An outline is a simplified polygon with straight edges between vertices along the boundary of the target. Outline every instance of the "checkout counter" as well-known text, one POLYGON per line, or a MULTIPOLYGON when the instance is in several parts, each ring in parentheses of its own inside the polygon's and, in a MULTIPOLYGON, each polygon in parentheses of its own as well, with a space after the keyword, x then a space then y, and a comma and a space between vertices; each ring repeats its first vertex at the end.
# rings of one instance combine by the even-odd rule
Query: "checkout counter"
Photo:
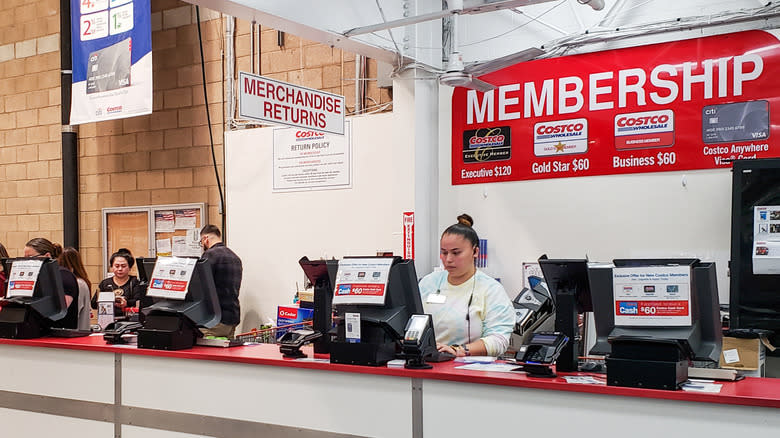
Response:
POLYGON ((101 335, 81 338, 0 339, 0 423, 5 436, 134 437, 219 437, 266 436, 303 437, 396 437, 515 436, 534 434, 553 437, 597 433, 602 437, 631 437, 686 436, 729 437, 744 435, 774 436, 780 428, 780 379, 752 378, 724 383, 720 394, 696 393, 566 383, 563 372, 557 379, 531 378, 524 374, 459 370, 454 362, 437 363, 429 370, 332 364, 313 353, 311 345, 303 348, 311 360, 284 359, 275 344, 224 348, 197 347, 180 351, 139 349, 133 346, 107 345, 101 335))

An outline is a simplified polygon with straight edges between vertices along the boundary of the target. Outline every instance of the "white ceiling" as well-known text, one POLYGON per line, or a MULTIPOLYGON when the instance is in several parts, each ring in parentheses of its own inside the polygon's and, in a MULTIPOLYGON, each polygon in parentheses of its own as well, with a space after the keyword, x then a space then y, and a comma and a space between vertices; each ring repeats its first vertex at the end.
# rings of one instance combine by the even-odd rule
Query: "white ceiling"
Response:
MULTIPOLYGON (((587 0, 463 0, 463 13, 458 16, 457 45, 466 64, 491 60, 532 47, 543 48, 552 55, 560 55, 571 50, 582 51, 598 50, 598 43, 604 40, 614 40, 630 35, 633 39, 624 45, 644 44, 658 39, 660 34, 676 30, 702 30, 702 35, 738 30, 721 23, 739 21, 741 28, 757 28, 776 27, 780 14, 780 6, 757 0, 603 0, 606 5, 600 12, 580 3, 587 0)), ((302 37, 398 65, 415 62, 435 70, 443 70, 448 51, 442 48, 442 28, 452 14, 447 12, 458 0, 434 0, 188 0, 192 3, 302 37), (351 30, 402 20, 388 29, 349 36, 351 30), (432 17, 436 18, 414 24, 409 22, 432 17)))

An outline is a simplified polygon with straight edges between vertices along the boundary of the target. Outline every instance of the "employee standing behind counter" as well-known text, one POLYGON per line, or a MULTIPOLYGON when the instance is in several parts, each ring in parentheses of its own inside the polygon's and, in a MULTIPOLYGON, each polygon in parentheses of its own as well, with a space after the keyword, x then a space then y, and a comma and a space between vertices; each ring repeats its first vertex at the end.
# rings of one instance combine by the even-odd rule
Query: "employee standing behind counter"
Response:
POLYGON ((476 269, 476 260, 479 254, 479 238, 472 226, 474 221, 469 215, 463 214, 458 217, 458 223, 451 225, 443 232, 440 242, 440 258, 445 270, 431 273, 423 278, 419 284, 425 312, 432 315, 438 350, 448 352, 458 356, 481 355, 497 356, 506 352, 515 321, 515 314, 510 300, 501 284, 489 276, 476 269))
MULTIPOLYGON (((134 307, 141 304, 139 301, 143 298, 144 293, 143 288, 139 286, 139 279, 135 276, 129 274, 134 264, 134 259, 130 253, 125 250, 120 250, 111 255, 110 259, 110 263, 113 276, 107 278, 100 282, 98 287, 99 291, 107 291, 115 293, 115 303, 114 308, 115 316, 123 316, 125 307, 134 307)), ((92 296, 91 305, 93 309, 97 309, 97 303, 99 292, 92 296)))

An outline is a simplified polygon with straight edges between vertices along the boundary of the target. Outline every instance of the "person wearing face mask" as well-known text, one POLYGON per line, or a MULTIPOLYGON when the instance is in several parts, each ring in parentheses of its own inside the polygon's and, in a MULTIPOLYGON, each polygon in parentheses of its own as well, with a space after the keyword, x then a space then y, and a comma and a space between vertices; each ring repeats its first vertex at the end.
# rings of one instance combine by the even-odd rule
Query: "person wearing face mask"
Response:
POLYGON ((511 302, 502 285, 476 268, 476 260, 479 254, 479 237, 472 227, 473 219, 467 214, 458 215, 458 223, 449 226, 443 233, 440 240, 440 257, 444 270, 431 273, 421 279, 419 285, 425 312, 432 315, 438 350, 459 356, 480 355, 498 356, 506 352, 515 321, 515 314, 511 302))
MULTIPOLYGON (((113 276, 107 278, 100 282, 98 288, 99 292, 113 292, 115 296, 114 311, 116 316, 123 316, 125 307, 135 307, 141 304, 139 301, 143 296, 143 292, 137 277, 130 274, 130 270, 134 264, 134 260, 131 253, 125 251, 115 252, 110 258, 110 264, 113 276)), ((98 292, 92 296, 91 305, 93 309, 97 308, 98 292)))

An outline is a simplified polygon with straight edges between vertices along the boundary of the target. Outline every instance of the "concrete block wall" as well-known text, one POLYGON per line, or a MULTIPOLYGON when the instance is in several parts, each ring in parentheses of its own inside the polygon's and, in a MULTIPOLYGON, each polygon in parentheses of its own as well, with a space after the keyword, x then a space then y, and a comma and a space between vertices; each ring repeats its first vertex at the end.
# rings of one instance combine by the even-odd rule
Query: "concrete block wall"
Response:
MULTIPOLYGON (((78 125, 79 176, 80 248, 91 280, 95 283, 102 278, 102 208, 161 204, 205 202, 209 205, 207 221, 220 225, 219 198, 212 162, 203 90, 195 6, 176 0, 153 0, 152 5, 153 91, 153 114, 126 119, 78 125)), ((20 255, 25 242, 31 238, 41 236, 62 242, 62 200, 60 102, 59 0, 32 1, 4 0, 0 5, 0 240, 13 256, 20 255)), ((305 86, 345 95, 348 114, 354 107, 355 55, 286 34, 284 47, 277 46, 277 30, 257 26, 255 50, 260 56, 259 74, 305 86)), ((223 130, 225 125, 224 52, 226 19, 217 12, 201 8, 201 24, 209 105, 217 165, 223 179, 223 130)), ((250 71, 250 23, 237 19, 235 51, 237 58, 236 70, 250 71)), ((392 101, 391 92, 377 87, 375 81, 368 81, 367 106, 379 105, 392 101)), ((368 77, 376 77, 376 63, 370 59, 368 77)))
POLYGON ((30 238, 39 236, 62 241, 62 193, 61 160, 59 18, 59 0, 32 1, 16 0, 5 0, 0 3, 0 240, 12 256, 20 255, 25 244, 30 238))

